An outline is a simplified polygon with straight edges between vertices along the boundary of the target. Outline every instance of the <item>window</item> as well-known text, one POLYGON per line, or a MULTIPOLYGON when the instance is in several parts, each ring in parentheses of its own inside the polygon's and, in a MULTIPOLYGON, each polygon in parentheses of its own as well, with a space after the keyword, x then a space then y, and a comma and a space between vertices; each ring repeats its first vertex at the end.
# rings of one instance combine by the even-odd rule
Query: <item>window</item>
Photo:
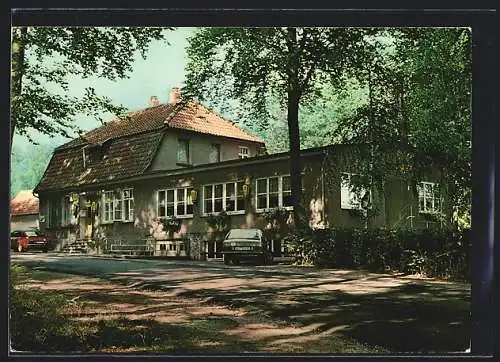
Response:
POLYGON ((121 220, 122 218, 122 211, 123 207, 122 202, 122 194, 118 189, 114 194, 114 220, 121 220))
POLYGON ((61 207, 61 213, 62 217, 61 224, 64 225, 70 225, 73 217, 72 212, 71 202, 67 196, 62 198, 61 207))
POLYGON ((441 207, 439 187, 438 183, 426 182, 420 182, 417 186, 418 193, 419 207, 419 213, 438 213, 441 211, 441 207))
POLYGON ((248 147, 243 146, 239 146, 238 158, 239 157, 241 159, 248 158, 249 156, 249 151, 248 147))
POLYGON ((189 162, 189 140, 183 139, 178 139, 177 156, 177 162, 180 163, 188 164, 189 162))
POLYGON ((118 189, 114 191, 103 191, 102 196, 102 223, 109 223, 115 221, 129 222, 134 220, 134 197, 132 188, 128 188, 126 189, 118 189))
POLYGON ((133 189, 127 189, 123 190, 123 220, 126 221, 133 221, 134 219, 134 202, 133 189))
POLYGON ((45 212, 46 212, 45 219, 45 224, 49 228, 53 228, 61 226, 59 225, 61 220, 61 207, 60 200, 56 200, 52 199, 53 200, 47 200, 45 212))
POLYGON ((179 188, 175 189, 157 190, 158 217, 162 218, 181 217, 192 217, 193 213, 193 203, 191 199, 191 194, 192 188, 179 188))
POLYGON ((113 212, 112 214, 113 206, 113 199, 114 201, 113 191, 105 191, 103 194, 103 222, 112 222, 113 220, 113 212))
POLYGON ((360 186, 360 184, 363 180, 361 179, 361 175, 346 173, 341 173, 341 209, 363 209, 365 204, 370 201, 370 194, 369 190, 364 187, 360 186))
POLYGON ((209 156, 209 162, 213 163, 220 162, 221 160, 221 145, 219 144, 212 144, 211 146, 211 150, 209 156))
POLYGON ((61 200, 56 200, 52 199, 54 200, 47 200, 47 212, 46 225, 50 228, 56 228, 60 226, 61 220, 61 213, 62 209, 61 204, 61 200))
POLYGON ((225 211, 229 213, 239 213, 243 212, 245 207, 244 202, 243 188, 244 182, 242 181, 236 181, 238 182, 221 183, 219 184, 205 185, 203 189, 203 196, 204 214, 216 213, 218 212, 225 211))
POLYGON ((288 209, 292 209, 291 191, 290 176, 287 175, 283 176, 279 176, 257 179, 256 182, 256 207, 257 211, 262 211, 266 209, 278 207, 283 207, 288 209))

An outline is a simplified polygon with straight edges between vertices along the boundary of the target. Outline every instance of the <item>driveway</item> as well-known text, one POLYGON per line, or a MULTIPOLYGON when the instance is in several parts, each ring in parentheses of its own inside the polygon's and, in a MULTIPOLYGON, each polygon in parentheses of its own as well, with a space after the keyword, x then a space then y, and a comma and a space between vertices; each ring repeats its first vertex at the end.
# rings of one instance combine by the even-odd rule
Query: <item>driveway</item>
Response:
MULTIPOLYGON (((443 282, 426 279, 350 270, 304 268, 282 265, 258 266, 249 265, 229 266, 216 262, 123 259, 70 255, 26 253, 12 254, 11 261, 36 269, 98 278, 139 290, 157 290, 171 297, 200 299, 204 303, 240 308, 270 320, 283 321, 300 328, 310 329, 323 334, 339 335, 373 346, 379 346, 395 352, 459 352, 468 348, 471 328, 469 317, 470 305, 470 284, 443 282)), ((243 338, 253 339, 252 331, 247 329, 236 333, 241 333, 243 338)), ((294 343, 294 338, 290 338, 290 343, 294 343)))

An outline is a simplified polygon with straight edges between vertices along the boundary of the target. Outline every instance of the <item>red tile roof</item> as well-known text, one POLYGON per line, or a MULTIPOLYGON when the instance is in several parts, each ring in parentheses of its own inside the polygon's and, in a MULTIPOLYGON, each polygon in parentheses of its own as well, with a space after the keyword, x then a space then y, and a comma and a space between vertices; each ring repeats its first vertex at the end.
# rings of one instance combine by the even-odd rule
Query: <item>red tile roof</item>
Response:
POLYGON ((11 200, 10 205, 10 209, 11 215, 20 215, 39 214, 39 199, 32 194, 32 190, 22 190, 11 200))
POLYGON ((225 119, 196 102, 190 101, 185 103, 173 104, 162 104, 127 114, 104 125, 88 132, 81 137, 73 140, 57 148, 40 182, 35 189, 37 191, 54 190, 109 182, 115 180, 121 180, 142 174, 151 163, 164 134, 170 128, 181 129, 196 132, 239 139, 264 144, 261 140, 240 128, 232 122, 225 119), (83 146, 101 145, 105 156, 100 160, 90 165, 83 166, 83 146))
POLYGON ((64 148, 76 146, 88 143, 94 143, 101 144, 107 140, 144 132, 160 130, 167 127, 187 130, 202 133, 239 139, 254 142, 265 143, 257 137, 250 134, 236 125, 236 124, 223 118, 219 115, 194 101, 190 101, 185 104, 162 104, 137 111, 129 113, 102 126, 88 132, 79 138, 69 142, 58 148, 64 148))
POLYGON ((65 148, 56 150, 40 182, 36 188, 37 192, 42 191, 75 187, 119 180, 142 174, 150 164, 162 139, 163 134, 159 132, 149 132, 116 139, 109 143, 109 147, 105 151, 102 159, 96 161, 84 168, 82 147, 65 148))

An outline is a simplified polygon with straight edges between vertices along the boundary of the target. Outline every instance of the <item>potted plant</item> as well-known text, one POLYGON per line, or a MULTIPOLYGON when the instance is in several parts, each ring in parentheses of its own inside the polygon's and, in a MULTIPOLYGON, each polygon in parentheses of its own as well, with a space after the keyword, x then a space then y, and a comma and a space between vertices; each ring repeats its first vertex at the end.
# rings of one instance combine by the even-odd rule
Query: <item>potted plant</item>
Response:
POLYGON ((180 229, 181 223, 181 219, 178 218, 174 216, 170 217, 172 218, 164 219, 163 222, 164 230, 171 234, 174 233, 178 232, 180 229))

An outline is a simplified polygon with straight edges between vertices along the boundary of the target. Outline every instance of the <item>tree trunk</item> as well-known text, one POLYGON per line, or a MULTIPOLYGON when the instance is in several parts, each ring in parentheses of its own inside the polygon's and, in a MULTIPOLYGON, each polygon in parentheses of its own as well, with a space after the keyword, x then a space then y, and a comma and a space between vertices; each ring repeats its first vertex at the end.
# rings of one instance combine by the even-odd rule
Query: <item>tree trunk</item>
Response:
POLYGON ((10 138, 10 148, 12 148, 13 135, 14 135, 17 119, 15 115, 22 89, 22 77, 24 65, 24 61, 25 39, 27 31, 27 27, 15 27, 12 31, 12 42, 11 65, 11 107, 10 130, 11 133, 10 138))
POLYGON ((295 28, 287 28, 288 37, 287 41, 289 54, 288 58, 287 81, 287 116, 289 136, 290 158, 290 171, 291 193, 292 202, 294 209, 294 223, 296 228, 302 228, 306 226, 306 222, 305 211, 301 203, 301 195, 302 191, 301 184, 301 170, 300 147, 300 139, 298 119, 300 94, 299 71, 299 58, 297 42, 297 34, 295 28))

